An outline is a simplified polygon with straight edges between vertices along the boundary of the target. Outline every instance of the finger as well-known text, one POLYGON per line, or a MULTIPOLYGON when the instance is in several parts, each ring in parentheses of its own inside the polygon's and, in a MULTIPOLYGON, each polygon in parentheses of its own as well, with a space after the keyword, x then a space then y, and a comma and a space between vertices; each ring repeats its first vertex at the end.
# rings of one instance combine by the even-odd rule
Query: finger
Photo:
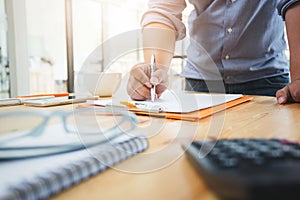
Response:
POLYGON ((283 104, 287 103, 290 98, 290 95, 289 88, 290 87, 286 86, 285 87, 277 91, 276 94, 277 101, 279 104, 283 104))
POLYGON ((158 85, 162 83, 167 83, 168 81, 168 74, 167 74, 168 72, 164 69, 160 69, 156 70, 153 74, 150 79, 150 83, 153 85, 158 85))
POLYGON ((158 99, 162 94, 167 88, 167 85, 163 84, 159 84, 161 85, 157 85, 156 88, 156 92, 158 99))
POLYGON ((300 102, 300 92, 299 83, 300 81, 295 81, 297 82, 294 82, 290 84, 289 83, 289 88, 290 98, 291 96, 290 100, 293 102, 300 102))
POLYGON ((130 97, 132 100, 136 100, 140 101, 148 99, 137 91, 136 91, 131 94, 133 95, 130 95, 130 97))
POLYGON ((133 78, 131 78, 130 77, 129 82, 127 85, 127 92, 132 99, 137 100, 144 100, 149 98, 150 96, 150 92, 149 88, 144 85, 141 83, 137 81, 133 78))
POLYGON ((136 89, 130 88, 130 90, 129 88, 130 92, 128 92, 129 96, 134 100, 145 100, 149 98, 146 94, 145 96, 145 93, 141 92, 141 91, 136 89))
POLYGON ((144 64, 140 64, 135 66, 134 66, 130 73, 131 76, 137 81, 141 83, 146 86, 146 87, 151 88, 152 86, 150 82, 150 78, 149 78, 148 74, 151 74, 147 71, 149 71, 148 66, 144 64))
POLYGON ((168 73, 167 69, 161 68, 157 70, 156 70, 152 76, 150 80, 150 82, 151 84, 156 86, 156 93, 158 98, 160 97, 163 92, 167 89, 168 81, 168 73))

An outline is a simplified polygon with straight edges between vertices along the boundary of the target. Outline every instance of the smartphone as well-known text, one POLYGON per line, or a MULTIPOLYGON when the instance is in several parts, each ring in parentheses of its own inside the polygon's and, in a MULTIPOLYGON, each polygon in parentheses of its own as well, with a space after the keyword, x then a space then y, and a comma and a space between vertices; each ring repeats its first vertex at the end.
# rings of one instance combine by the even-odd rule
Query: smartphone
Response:
POLYGON ((61 105, 77 103, 86 102, 86 100, 95 100, 99 98, 96 96, 89 96, 71 95, 73 96, 59 97, 46 99, 34 100, 26 100, 24 103, 24 105, 31 106, 43 107, 61 105))

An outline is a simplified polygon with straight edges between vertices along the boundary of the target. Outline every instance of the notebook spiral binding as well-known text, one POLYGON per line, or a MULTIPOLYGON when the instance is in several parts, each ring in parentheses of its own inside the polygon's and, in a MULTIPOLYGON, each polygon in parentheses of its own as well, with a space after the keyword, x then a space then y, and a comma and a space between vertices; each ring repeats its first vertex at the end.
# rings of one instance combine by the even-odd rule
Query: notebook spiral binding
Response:
POLYGON ((104 151, 100 151, 97 155, 85 157, 84 159, 79 161, 75 163, 70 163, 66 166, 58 168, 52 171, 47 174, 41 174, 37 175, 35 179, 22 181, 19 185, 8 186, 7 190, 5 194, 0 195, 0 199, 29 200, 40 199, 46 199, 82 181, 87 179, 124 160, 134 155, 143 151, 148 147, 148 143, 147 138, 143 137, 134 137, 129 140, 119 143, 111 147, 104 151))

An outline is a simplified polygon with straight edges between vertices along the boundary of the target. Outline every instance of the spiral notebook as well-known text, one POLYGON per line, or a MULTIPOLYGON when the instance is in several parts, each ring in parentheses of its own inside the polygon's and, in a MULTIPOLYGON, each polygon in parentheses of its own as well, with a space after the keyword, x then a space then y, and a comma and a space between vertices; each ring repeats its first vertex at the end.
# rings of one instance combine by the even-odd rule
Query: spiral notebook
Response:
MULTIPOLYGON (((53 152, 46 156, 38 156, 21 159, 6 159, 4 155, 7 149, 3 148, 0 151, 3 155, 0 159, 0 175, 1 179, 0 184, 0 199, 46 199, 92 176, 97 174, 114 165, 146 149, 148 145, 147 138, 138 135, 134 136, 129 136, 124 134, 119 136, 115 137, 104 143, 93 145, 87 148, 83 148, 62 153, 58 153, 53 154, 53 152)), ((15 150, 18 152, 7 151, 13 155, 15 153, 19 155, 23 152, 17 149, 15 150)), ((26 155, 30 152, 24 151, 26 155)))

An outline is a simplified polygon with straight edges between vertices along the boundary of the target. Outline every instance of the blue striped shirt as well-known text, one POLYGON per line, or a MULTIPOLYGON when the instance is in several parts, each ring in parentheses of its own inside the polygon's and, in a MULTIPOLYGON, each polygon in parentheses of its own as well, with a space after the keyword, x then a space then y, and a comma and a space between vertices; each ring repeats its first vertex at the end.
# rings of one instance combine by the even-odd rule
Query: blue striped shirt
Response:
MULTIPOLYGON (((195 6, 189 17, 189 37, 190 43, 187 52, 187 64, 183 67, 182 76, 195 79, 214 80, 218 80, 223 79, 225 83, 240 83, 289 73, 289 64, 285 55, 286 45, 284 34, 284 21, 278 14, 277 7, 281 0, 189 0, 195 6)), ((149 0, 149 9, 144 15, 142 21, 143 26, 153 22, 159 22, 174 28, 177 32, 177 39, 182 39, 185 35, 185 27, 181 20, 181 14, 186 5, 184 0, 149 0)))

